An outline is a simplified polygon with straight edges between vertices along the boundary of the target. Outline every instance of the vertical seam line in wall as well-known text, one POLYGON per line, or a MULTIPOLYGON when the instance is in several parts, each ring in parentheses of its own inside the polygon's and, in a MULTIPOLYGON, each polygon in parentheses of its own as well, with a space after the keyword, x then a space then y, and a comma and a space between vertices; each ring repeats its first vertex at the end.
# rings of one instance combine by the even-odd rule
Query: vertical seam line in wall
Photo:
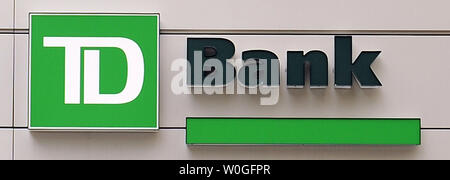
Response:
POLYGON ((12 128, 13 126, 12 133, 12 148, 11 146, 12 152, 11 156, 12 155, 11 159, 14 160, 15 160, 15 86, 16 68, 15 70, 16 64, 16 0, 13 0, 13 14, 12 18, 13 26, 13 88, 12 111, 12 128))
POLYGON ((16 0, 13 0, 13 9, 12 13, 13 13, 12 17, 13 29, 13 33, 12 54, 13 62, 12 71, 13 73, 12 78, 12 96, 13 94, 12 103, 12 126, 14 129, 15 125, 15 80, 16 74, 15 70, 16 58, 16 46, 15 21, 15 6, 16 0))

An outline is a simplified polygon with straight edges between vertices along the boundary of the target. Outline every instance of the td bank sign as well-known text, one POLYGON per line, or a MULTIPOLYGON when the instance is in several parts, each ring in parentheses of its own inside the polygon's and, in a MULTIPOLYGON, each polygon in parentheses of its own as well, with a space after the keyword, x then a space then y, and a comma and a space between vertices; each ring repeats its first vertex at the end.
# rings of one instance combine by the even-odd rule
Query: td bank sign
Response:
POLYGON ((159 124, 159 15, 154 14, 30 14, 30 31, 29 88, 29 129, 63 130, 158 130, 159 124))
MULTIPOLYGON (((39 130, 156 130, 159 126, 159 15, 155 14, 30 14, 29 104, 29 128, 39 130)), ((287 51, 287 70, 281 70, 278 55, 268 50, 249 50, 242 52, 241 59, 231 60, 236 55, 234 42, 223 38, 187 38, 187 56, 179 62, 185 68, 178 77, 182 77, 180 84, 175 76, 172 80, 172 90, 174 94, 185 93, 204 94, 236 94, 245 93, 247 89, 260 89, 262 94, 271 94, 275 100, 265 100, 263 104, 276 104, 280 86, 280 73, 287 72, 287 88, 304 88, 308 76, 311 87, 320 88, 329 86, 328 55, 318 50, 306 52, 302 51, 287 51), (228 87, 237 87, 237 91, 233 89, 228 87)), ((381 51, 363 51, 353 60, 352 38, 348 36, 335 37, 335 86, 339 88, 353 86, 352 78, 357 79, 361 87, 380 87, 381 83, 371 69, 371 65, 376 59, 381 51)), ((176 67, 178 61, 174 61, 171 69, 181 69, 176 67)))

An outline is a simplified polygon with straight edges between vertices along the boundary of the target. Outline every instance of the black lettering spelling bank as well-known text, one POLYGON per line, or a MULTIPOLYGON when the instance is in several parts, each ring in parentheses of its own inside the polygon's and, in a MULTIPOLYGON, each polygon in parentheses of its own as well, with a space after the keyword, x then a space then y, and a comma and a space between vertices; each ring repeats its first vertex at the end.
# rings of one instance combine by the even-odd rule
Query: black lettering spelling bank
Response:
MULTIPOLYGON (((242 52, 242 60, 245 65, 239 68, 228 62, 235 54, 235 45, 230 40, 221 38, 188 38, 187 43, 187 59, 189 64, 187 74, 188 85, 193 87, 202 86, 224 86, 236 80, 245 86, 250 87, 259 85, 274 86, 279 86, 279 59, 276 54, 268 50, 251 50, 242 52), (264 72, 262 73, 257 73, 253 81, 251 77, 252 72, 264 72), (264 70, 262 64, 266 65, 264 70), (261 63, 264 59, 265 63, 261 63)), ((381 87, 382 84, 371 68, 372 63, 376 60, 381 51, 362 51, 355 60, 352 57, 352 36, 335 36, 335 86, 337 88, 351 88, 353 84, 352 80, 354 75, 361 88, 374 88, 381 87)), ((324 88, 329 86, 328 75, 328 57, 326 53, 320 50, 315 50, 307 52, 300 50, 298 51, 287 51, 287 84, 288 88, 304 88, 307 75, 309 73, 311 88, 324 88)))

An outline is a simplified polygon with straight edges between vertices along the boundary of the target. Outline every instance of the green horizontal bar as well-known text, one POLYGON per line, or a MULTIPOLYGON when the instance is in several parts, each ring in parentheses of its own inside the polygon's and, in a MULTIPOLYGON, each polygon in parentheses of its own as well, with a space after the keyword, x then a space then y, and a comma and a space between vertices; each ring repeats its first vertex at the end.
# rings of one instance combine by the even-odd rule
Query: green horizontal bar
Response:
POLYGON ((187 144, 209 145, 218 144, 224 145, 233 144, 237 145, 242 144, 311 144, 319 144, 336 145, 340 144, 351 145, 421 145, 421 124, 420 119, 284 119, 244 118, 187 118, 187 129, 186 138, 187 144))

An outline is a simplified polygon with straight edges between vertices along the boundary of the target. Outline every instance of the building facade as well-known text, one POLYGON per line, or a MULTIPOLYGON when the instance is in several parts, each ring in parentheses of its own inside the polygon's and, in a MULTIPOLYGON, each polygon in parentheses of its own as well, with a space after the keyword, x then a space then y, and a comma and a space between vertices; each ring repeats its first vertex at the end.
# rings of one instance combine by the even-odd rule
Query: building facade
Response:
POLYGON ((379 1, 343 0, 283 0, 279 1, 261 0, 233 0, 221 1, 193 0, 187 1, 161 0, 0 0, 0 100, 0 159, 227 159, 450 159, 450 121, 447 117, 450 86, 450 21, 445 20, 450 14, 447 8, 450 2, 445 0, 436 0, 432 2, 416 0, 379 1), (30 17, 32 13, 113 14, 129 13, 134 14, 159 13, 159 102, 158 106, 159 130, 155 132, 33 131, 29 129, 29 97, 30 17), (346 143, 331 145, 276 145, 279 143, 234 145, 192 145, 187 139, 189 118, 287 118, 392 119, 420 119, 420 143, 412 145, 391 144, 371 145, 350 145, 346 143), (249 50, 268 50, 279 57, 280 74, 279 89, 275 104, 261 105, 261 94, 197 95, 177 92, 173 82, 180 72, 176 65, 177 60, 187 58, 189 38, 220 38, 232 41, 236 47, 233 58, 242 59, 242 53, 249 50), (365 51, 380 52, 371 68, 383 86, 367 89, 357 83, 362 80, 354 79, 352 87, 344 89, 336 87, 336 37, 352 37, 353 59, 357 59, 359 54, 365 51), (306 52, 319 50, 328 56, 328 86, 317 89, 309 86, 289 88, 287 83, 288 51, 302 51, 306 52))

